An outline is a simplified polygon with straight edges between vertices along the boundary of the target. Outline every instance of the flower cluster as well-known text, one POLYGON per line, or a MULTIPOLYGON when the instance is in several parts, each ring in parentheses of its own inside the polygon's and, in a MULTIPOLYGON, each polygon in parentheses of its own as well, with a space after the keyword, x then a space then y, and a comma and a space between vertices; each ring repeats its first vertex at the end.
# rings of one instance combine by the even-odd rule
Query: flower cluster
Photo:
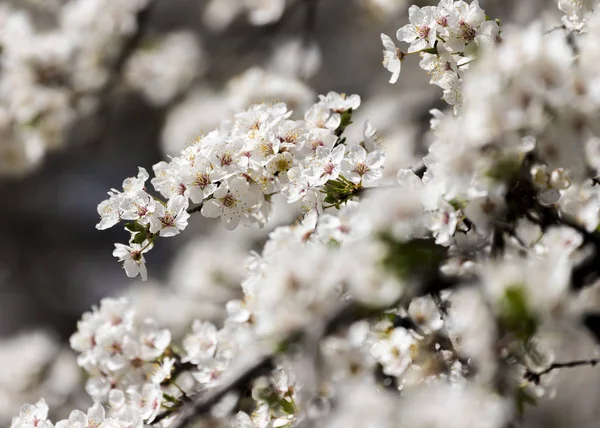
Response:
POLYGON ((150 41, 145 44, 129 58, 124 73, 125 82, 132 88, 140 91, 149 103, 153 105, 161 106, 166 104, 189 87, 193 80, 199 76, 204 70, 203 56, 202 51, 194 34, 186 31, 168 33, 164 38, 156 41, 150 41), (164 66, 169 63, 169 67, 164 66))
POLYGON ((92 312, 86 313, 78 324, 78 330, 70 339, 71 347, 79 353, 77 363, 90 375, 85 389, 96 402, 106 402, 112 390, 116 389, 136 394, 143 390, 145 393, 159 395, 161 382, 170 377, 171 372, 175 359, 166 357, 165 352, 171 343, 171 332, 159 329, 155 321, 147 318, 139 325, 134 317, 135 313, 126 299, 104 299, 99 308, 93 308, 92 312), (160 360, 162 364, 157 366, 160 360))
POLYGON ((558 0, 558 7, 564 14, 562 18, 563 25, 568 29, 574 31, 581 32, 585 32, 587 22, 597 4, 596 0, 579 0, 575 1, 569 0, 558 0))
POLYGON ((267 223, 272 209, 270 200, 274 195, 280 193, 286 197, 289 203, 300 201, 307 211, 319 211, 339 203, 338 197, 349 199, 365 185, 372 183, 381 177, 384 155, 381 150, 371 146, 369 152, 364 146, 346 144, 341 134, 350 121, 352 111, 359 107, 361 98, 331 92, 308 110, 303 120, 289 120, 290 113, 284 103, 252 105, 247 111, 235 115, 233 122, 224 122, 221 127, 203 136, 168 162, 160 162, 153 167, 156 176, 151 181, 154 188, 167 202, 149 195, 144 187, 149 175, 142 167, 137 177, 127 179, 123 184, 123 192, 112 189, 109 199, 102 202, 97 209, 102 219, 96 227, 102 230, 113 226, 122 220, 130 221, 125 225, 132 235, 129 245, 117 244, 114 254, 124 265, 128 276, 146 276, 144 253, 151 249, 156 238, 174 236, 187 227, 189 203, 202 204, 200 211, 205 217, 220 218, 225 229, 234 229, 240 224, 261 227, 267 223))
POLYGON ((249 22, 254 25, 261 26, 269 24, 278 21, 284 12, 286 5, 286 0, 243 0, 239 1, 221 0, 211 0, 206 6, 204 13, 204 20, 207 26, 215 30, 222 30, 231 24, 238 14, 247 14, 249 22))
POLYGON ((409 17, 410 23, 399 29, 396 35, 397 39, 410 44, 407 53, 402 52, 386 34, 380 36, 384 46, 384 65, 392 74, 390 82, 395 84, 400 73, 401 63, 407 54, 420 53, 422 58, 420 65, 431 77, 431 83, 443 88, 443 100, 452 105, 460 105, 462 101, 462 78, 467 65, 473 61, 478 49, 487 44, 499 44, 502 39, 498 22, 488 18, 476 0, 470 3, 460 0, 441 0, 438 6, 426 6, 421 8, 414 6, 409 7, 409 17))
POLYGON ((22 174, 37 165, 48 150, 62 146, 68 130, 76 118, 88 112, 95 104, 97 95, 109 78, 111 65, 123 39, 136 31, 136 13, 146 6, 146 0, 106 1, 71 0, 55 12, 57 25, 52 31, 40 31, 35 27, 33 18, 25 9, 14 9, 6 2, 0 6, 0 58, 2 62, 0 81, 0 174, 22 174))
MULTIPOLYGON (((597 302, 578 291, 600 276, 600 195, 594 175, 600 168, 598 116, 600 13, 587 15, 587 2, 567 11, 569 17, 585 12, 585 29, 546 32, 538 21, 523 29, 507 28, 500 39, 498 23, 487 18, 477 2, 442 0, 437 7, 409 8, 409 24, 398 31, 398 38, 412 45, 405 55, 384 35, 386 65, 396 80, 404 56, 416 52, 452 107, 448 112, 432 110, 430 144, 421 168, 393 170, 391 183, 380 184, 385 160, 377 133, 367 121, 360 142, 345 132, 362 100, 330 91, 295 121, 285 103, 254 104, 200 138, 168 161, 154 165, 153 196, 145 186, 151 175, 143 168, 98 206, 100 230, 124 222, 132 237, 127 245, 117 244, 114 252, 129 276, 147 278, 144 256, 159 237, 173 237, 185 229, 192 212, 219 219, 227 230, 242 224, 260 228, 270 221, 274 204, 296 205, 304 211, 295 223, 272 229, 260 253, 252 251, 245 264, 246 273, 236 294, 230 286, 243 275, 221 262, 209 270, 201 262, 174 276, 203 297, 212 289, 228 287, 218 298, 224 309, 219 318, 194 320, 177 348, 171 341, 173 334, 149 318, 139 323, 128 300, 107 299, 82 318, 70 344, 79 354, 77 362, 90 376, 86 389, 97 403, 86 414, 76 410, 56 427, 170 425, 175 417, 205 419, 215 426, 252 427, 317 426, 506 427, 545 389, 541 377, 566 364, 552 364, 554 354, 546 339, 565 327, 581 327, 584 310, 597 309, 597 302), (205 271, 194 286, 193 279, 199 267, 205 271), (469 72, 463 75, 461 67, 472 61, 469 72)), ((11 427, 52 426, 44 400, 24 407, 11 427)), ((241 250, 209 244, 189 257, 203 259, 208 247, 232 263, 239 263, 241 250)))

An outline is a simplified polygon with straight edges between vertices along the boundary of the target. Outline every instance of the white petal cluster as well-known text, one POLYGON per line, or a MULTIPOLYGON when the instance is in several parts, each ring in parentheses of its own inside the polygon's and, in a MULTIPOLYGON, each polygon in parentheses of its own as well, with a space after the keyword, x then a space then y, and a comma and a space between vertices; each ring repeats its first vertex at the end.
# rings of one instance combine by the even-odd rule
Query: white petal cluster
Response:
POLYGON ((124 72, 124 78, 129 86, 140 91, 147 101, 152 105, 161 106, 166 104, 188 87, 192 82, 203 71, 204 63, 203 54, 195 35, 190 32, 181 31, 167 34, 164 38, 153 43, 149 42, 133 54, 129 59, 124 72))
POLYGON ((467 64, 472 61, 477 49, 490 44, 499 44, 502 40, 499 23, 486 17, 484 10, 479 5, 478 0, 468 3, 462 0, 441 0, 438 6, 419 7, 414 5, 409 8, 409 23, 398 30, 396 36, 398 40, 410 44, 406 54, 396 47, 389 36, 382 34, 381 38, 385 49, 383 65, 392 73, 390 84, 397 81, 401 68, 401 63, 408 54, 419 53, 422 58, 420 65, 431 77, 431 83, 443 88, 443 99, 450 105, 459 106, 462 102, 462 80, 467 64))
POLYGON ((250 23, 257 26, 264 26, 278 21, 281 17, 285 10, 286 4, 286 0, 211 0, 206 6, 203 16, 205 24, 210 28, 216 31, 220 31, 228 27, 239 14, 246 14, 250 23))
POLYGON ((299 201, 306 211, 322 212, 324 208, 323 186, 332 183, 354 192, 366 185, 376 182, 382 175, 384 151, 374 144, 368 151, 364 146, 347 144, 340 136, 354 110, 360 106, 360 96, 331 92, 324 96, 305 113, 304 120, 289 120, 291 113, 283 103, 253 105, 245 111, 235 115, 233 121, 225 121, 215 130, 198 138, 196 142, 168 162, 160 162, 153 167, 155 175, 151 180, 153 187, 166 201, 149 195, 144 186, 150 175, 141 167, 137 178, 126 179, 122 192, 112 189, 108 198, 97 207, 102 220, 96 227, 101 230, 115 225, 121 220, 130 221, 125 225, 132 235, 128 245, 118 244, 114 254, 123 264, 128 276, 146 278, 144 253, 151 249, 156 238, 174 236, 187 227, 189 202, 202 205, 199 210, 204 217, 219 218, 226 229, 233 230, 239 225, 263 227, 269 220, 272 210, 271 198, 280 192, 291 203, 299 201))
POLYGON ((39 31, 30 13, 24 9, 14 9, 7 3, 0 4, 0 38, 2 69, 0 81, 0 175, 21 175, 30 171, 42 160, 47 151, 55 149, 64 145, 67 132, 75 120, 96 104, 98 93, 107 82, 112 64, 124 38, 133 33, 137 27, 136 14, 147 5, 147 0, 71 0, 53 12, 57 25, 50 31, 39 31))
MULTIPOLYGON (((87 312, 79 322, 77 332, 71 336, 70 343, 72 348, 79 353, 77 362, 90 376, 85 388, 96 402, 106 402, 116 389, 130 394, 143 392, 146 383, 156 369, 156 364, 169 346, 171 341, 171 334, 169 330, 161 330, 153 319, 147 319, 140 323, 135 318, 135 313, 127 299, 107 299, 102 300, 99 308, 94 307, 92 312, 87 312)), ((159 384, 165 378, 149 383, 160 390, 159 384)), ((162 361, 164 365, 172 366, 174 360, 168 363, 167 358, 162 361)))
MULTIPOLYGON (((295 77, 284 73, 279 68, 285 66, 285 58, 272 57, 273 67, 266 69, 255 66, 230 79, 221 92, 201 86, 189 91, 184 100, 169 111, 161 139, 164 151, 170 155, 176 155, 189 144, 193 144, 197 136, 208 129, 213 129, 219 126, 222 121, 229 119, 237 112, 247 109, 251 104, 271 102, 283 102, 297 112, 302 112, 308 109, 313 103, 316 95, 311 88, 295 77)), ((302 116, 292 116, 293 120, 302 116)), ((292 67, 295 72, 299 67, 292 67)))

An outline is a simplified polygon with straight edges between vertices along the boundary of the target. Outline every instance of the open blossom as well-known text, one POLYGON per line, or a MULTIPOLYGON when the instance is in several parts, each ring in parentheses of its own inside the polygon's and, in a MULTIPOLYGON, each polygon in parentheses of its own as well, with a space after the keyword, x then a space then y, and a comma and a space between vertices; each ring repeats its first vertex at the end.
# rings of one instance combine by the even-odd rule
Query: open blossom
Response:
POLYGON ((123 267, 128 277, 132 278, 137 276, 139 274, 144 282, 147 278, 147 270, 143 254, 151 250, 152 245, 143 246, 139 244, 132 243, 131 245, 127 245, 116 243, 115 248, 113 252, 113 256, 118 258, 119 261, 123 263, 123 267))
POLYGON ((216 181, 221 178, 210 161, 205 158, 200 158, 195 161, 193 166, 192 166, 182 174, 182 182, 189 193, 190 200, 194 203, 200 203, 205 199, 213 194, 217 187, 216 181))
POLYGON ((456 61, 452 56, 445 48, 438 46, 437 50, 437 54, 421 53, 422 59, 419 66, 424 70, 426 70, 431 77, 430 83, 440 86, 445 75, 449 73, 458 74, 458 69, 456 61))
POLYGON ((149 423, 153 421, 161 410, 161 404, 163 400, 163 393, 160 386, 152 383, 147 383, 142 388, 140 392, 134 389, 127 390, 132 402, 139 412, 142 419, 149 423))
POLYGON ((458 13, 457 26, 450 30, 450 35, 446 43, 447 48, 454 52, 460 52, 464 51, 467 45, 475 40, 478 34, 478 27, 486 20, 485 13, 479 5, 478 0, 474 0, 469 4, 463 1, 455 2, 454 6, 458 13))
POLYGON ((410 43, 409 53, 415 52, 434 47, 436 39, 436 24, 434 12, 434 8, 429 6, 421 8, 413 4, 409 9, 409 17, 410 23, 399 29, 396 35, 398 40, 410 43))
POLYGON ((243 177, 236 177, 227 184, 223 182, 215 192, 212 199, 205 202, 201 210, 202 215, 213 218, 220 217, 225 228, 230 230, 235 229, 243 218, 246 218, 255 211, 260 200, 259 190, 256 186, 252 186, 243 177))
POLYGON ((151 233, 159 233, 160 236, 167 237, 173 236, 179 234, 180 231, 186 229, 190 215, 186 210, 189 204, 188 199, 178 194, 169 200, 166 207, 161 204, 157 204, 154 213, 150 219, 150 229, 151 233))
POLYGON ((100 203, 97 210, 102 220, 95 226, 99 230, 105 230, 115 225, 127 217, 133 218, 134 217, 141 218, 145 216, 152 207, 152 202, 146 200, 143 195, 143 191, 145 183, 149 176, 146 170, 140 166, 138 176, 125 179, 123 183, 123 193, 113 189, 107 193, 111 197, 100 203), (122 216, 126 210, 125 217, 122 216), (125 203, 125 208, 121 205, 125 203))
POLYGON ((208 322, 202 322, 196 319, 192 325, 192 332, 185 337, 183 341, 183 346, 187 354, 183 358, 184 363, 188 361, 198 364, 213 358, 216 352, 218 340, 217 337, 217 330, 215 326, 208 322))
POLYGON ((404 328, 396 328, 390 334, 388 338, 379 341, 372 347, 371 352, 374 358, 383 365, 384 373, 393 376, 399 376, 403 374, 412 362, 412 356, 417 347, 417 343, 413 336, 404 328))
POLYGON ((382 33, 381 38, 384 48, 383 53, 384 57, 383 60, 383 64, 386 69, 392 73, 389 83, 396 83, 400 74, 401 68, 401 63, 404 58, 405 54, 400 51, 395 45, 392 39, 387 35, 382 33))
POLYGON ((426 333, 439 330, 443 327, 444 323, 440 313, 440 309, 436 305, 432 298, 428 296, 414 298, 411 302, 408 309, 408 313, 412 320, 426 333))
POLYGON ((141 358, 145 360, 153 360, 159 357, 169 345, 171 341, 171 332, 167 329, 159 329, 156 321, 152 319, 146 319, 141 325, 139 331, 139 336, 141 345, 139 350, 141 358))
POLYGON ((341 94, 331 91, 325 96, 321 95, 319 96, 320 102, 326 107, 332 111, 336 113, 341 113, 351 109, 355 110, 359 107, 361 103, 361 99, 359 95, 355 94, 349 96, 345 94, 341 94))
POLYGON ((341 170, 340 166, 345 152, 345 145, 340 145, 331 150, 324 147, 317 148, 314 160, 313 159, 309 165, 310 169, 305 173, 309 183, 313 186, 321 185, 330 180, 335 180, 340 174, 341 170))
POLYGON ((110 424, 104 424, 105 420, 105 409, 100 403, 96 403, 85 413, 79 410, 72 411, 67 420, 61 421, 56 424, 56 428, 88 428, 104 426, 110 424))
POLYGON ((11 428, 52 428, 53 424, 47 420, 49 408, 44 399, 40 399, 35 405, 31 405, 27 404, 22 406, 18 417, 13 418, 11 425, 11 428))
POLYGON ((101 220, 95 227, 99 230, 105 230, 117 224, 121 221, 121 210, 120 206, 124 196, 117 191, 109 191, 108 194, 110 198, 101 202, 98 206, 97 211, 100 216, 101 220))
POLYGON ((352 182, 366 184, 374 182, 381 177, 383 169, 383 164, 385 159, 383 151, 376 150, 369 153, 361 146, 354 146, 349 149, 341 163, 341 169, 344 176, 352 182))
POLYGON ((128 194, 123 197, 119 205, 121 212, 120 218, 124 220, 138 221, 142 224, 149 224, 151 217, 155 210, 156 200, 144 191, 141 190, 135 194, 128 194))

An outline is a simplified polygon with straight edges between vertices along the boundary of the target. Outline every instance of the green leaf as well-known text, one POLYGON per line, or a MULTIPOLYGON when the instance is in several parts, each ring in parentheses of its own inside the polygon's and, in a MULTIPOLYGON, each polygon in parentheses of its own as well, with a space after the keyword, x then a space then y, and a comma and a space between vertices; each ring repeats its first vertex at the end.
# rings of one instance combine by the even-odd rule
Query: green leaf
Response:
POLYGON ((147 238, 147 234, 145 230, 139 232, 133 237, 132 242, 136 244, 142 244, 147 238))
POLYGON ((146 231, 147 229, 147 227, 135 221, 136 222, 129 222, 125 224, 125 228, 131 232, 146 231))
POLYGON ((179 400, 177 400, 174 396, 164 393, 163 392, 163 397, 168 401, 175 404, 179 404, 179 400))
POLYGON ((352 114, 353 113, 352 109, 349 109, 341 113, 341 120, 340 124, 336 130, 335 129, 334 134, 338 137, 340 137, 348 126, 353 123, 351 122, 352 114))
POLYGON ((335 180, 329 180, 323 187, 323 191, 326 195, 324 202, 332 205, 338 208, 344 203, 352 199, 359 191, 361 187, 358 185, 353 183, 341 176, 335 180))
POLYGON ((523 415, 525 409, 525 405, 528 404, 533 406, 537 406, 537 401, 536 397, 530 394, 523 386, 517 389, 515 396, 515 402, 519 415, 523 415))
POLYGON ((514 183, 518 178, 522 163, 522 158, 518 155, 512 154, 499 155, 495 162, 486 173, 486 176, 496 181, 501 182, 514 183))
POLYGON ((513 334, 519 339, 526 342, 534 335, 537 329, 537 321, 534 315, 529 308, 526 299, 525 290, 523 284, 516 284, 508 285, 500 302, 500 320, 504 328, 509 332, 513 334))
POLYGON ((459 210, 465 208, 467 204, 466 205, 466 201, 458 199, 455 198, 447 202, 456 210, 459 210))
POLYGON ((294 414, 295 412, 295 408, 293 404, 283 398, 282 397, 279 401, 279 404, 284 412, 288 414, 294 414))
POLYGON ((435 275, 441 263, 446 258, 447 249, 434 243, 434 239, 414 239, 409 241, 403 242, 397 240, 387 233, 380 237, 388 245, 388 253, 382 262, 385 269, 394 274, 400 279, 403 280, 412 275, 435 275))

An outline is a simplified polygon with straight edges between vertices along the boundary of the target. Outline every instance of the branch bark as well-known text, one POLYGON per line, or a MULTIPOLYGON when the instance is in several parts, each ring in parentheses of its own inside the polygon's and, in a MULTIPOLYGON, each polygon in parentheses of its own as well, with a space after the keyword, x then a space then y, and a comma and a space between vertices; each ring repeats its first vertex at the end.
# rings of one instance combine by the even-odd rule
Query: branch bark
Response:
POLYGON ((558 363, 552 363, 549 367, 545 369, 540 372, 535 372, 528 369, 524 375, 524 378, 529 381, 539 384, 541 377, 553 371, 558 369, 579 367, 584 366, 589 366, 593 367, 600 363, 600 358, 592 358, 594 359, 579 360, 575 360, 570 362, 558 363))

